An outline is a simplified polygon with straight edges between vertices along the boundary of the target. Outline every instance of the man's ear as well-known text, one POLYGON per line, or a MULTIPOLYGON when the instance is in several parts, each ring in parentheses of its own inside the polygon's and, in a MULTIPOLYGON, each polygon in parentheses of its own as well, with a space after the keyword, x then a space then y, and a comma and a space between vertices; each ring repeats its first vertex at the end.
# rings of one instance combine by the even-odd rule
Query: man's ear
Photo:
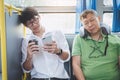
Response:
POLYGON ((101 17, 99 15, 98 17, 99 23, 101 21, 101 17))

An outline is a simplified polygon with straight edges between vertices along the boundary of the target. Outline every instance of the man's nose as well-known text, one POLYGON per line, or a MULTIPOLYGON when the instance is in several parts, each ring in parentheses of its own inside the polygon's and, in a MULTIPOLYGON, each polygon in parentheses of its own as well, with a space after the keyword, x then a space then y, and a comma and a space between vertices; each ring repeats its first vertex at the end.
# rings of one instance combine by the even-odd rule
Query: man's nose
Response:
POLYGON ((32 23, 33 27, 34 26, 38 24, 35 22, 32 23))
POLYGON ((89 21, 88 26, 91 26, 91 22, 90 23, 89 21))

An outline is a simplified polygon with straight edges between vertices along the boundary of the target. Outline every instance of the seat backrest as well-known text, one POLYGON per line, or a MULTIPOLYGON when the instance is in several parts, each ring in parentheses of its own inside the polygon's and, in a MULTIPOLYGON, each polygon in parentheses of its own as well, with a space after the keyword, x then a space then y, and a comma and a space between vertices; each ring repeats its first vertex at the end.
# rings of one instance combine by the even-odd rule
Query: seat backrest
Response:
POLYGON ((22 79, 22 75, 21 62, 20 64, 21 60, 21 47, 22 39, 19 32, 20 32, 19 29, 16 29, 19 27, 19 23, 17 22, 18 18, 18 14, 16 13, 12 13, 12 16, 10 16, 8 12, 5 12, 6 31, 6 49, 7 53, 6 51, 7 57, 7 76, 8 80, 22 80, 21 77, 22 79))
POLYGON ((72 46, 75 35, 76 34, 68 34, 70 35, 65 35, 66 38, 69 46, 70 52, 72 51, 72 46))
POLYGON ((71 58, 72 54, 71 55, 72 50, 73 40, 74 40, 75 34, 68 34, 70 35, 65 35, 66 38, 69 46, 70 52, 70 60, 69 61, 64 63, 64 66, 68 73, 70 77, 70 80, 73 80, 73 76, 72 67, 72 56, 71 58))

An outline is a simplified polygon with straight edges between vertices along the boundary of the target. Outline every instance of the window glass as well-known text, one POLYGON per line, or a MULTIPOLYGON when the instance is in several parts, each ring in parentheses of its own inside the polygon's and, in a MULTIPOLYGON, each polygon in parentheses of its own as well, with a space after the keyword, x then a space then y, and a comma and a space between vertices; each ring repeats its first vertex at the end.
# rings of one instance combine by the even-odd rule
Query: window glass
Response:
POLYGON ((103 22, 110 26, 112 29, 112 23, 113 17, 113 13, 104 13, 103 16, 103 22))
MULTIPOLYGON (((60 30, 64 33, 66 34, 70 34, 75 33, 75 23, 76 19, 75 21, 76 17, 75 19, 76 15, 75 13, 42 13, 41 15, 40 13, 41 19, 41 23, 48 31, 55 30, 60 30)), ((30 33, 29 29, 28 31, 27 29, 27 33, 30 33)))
POLYGON ((113 0, 104 0, 103 3, 105 6, 113 6, 113 0))
POLYGON ((76 4, 76 0, 5 0, 6 3, 11 4, 17 6, 75 6, 76 4))

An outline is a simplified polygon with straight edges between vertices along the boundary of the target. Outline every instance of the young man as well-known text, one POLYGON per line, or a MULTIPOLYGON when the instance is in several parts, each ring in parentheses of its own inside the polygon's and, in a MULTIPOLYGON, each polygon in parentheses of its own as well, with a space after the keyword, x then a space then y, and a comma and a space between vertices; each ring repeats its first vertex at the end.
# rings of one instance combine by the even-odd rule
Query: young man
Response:
POLYGON ((80 16, 81 23, 82 23, 84 28, 84 32, 85 34, 83 36, 77 35, 74 40, 72 52, 72 62, 73 66, 74 74, 77 80, 120 80, 119 70, 120 62, 120 40, 117 36, 113 35, 108 35, 107 31, 101 27, 100 22, 100 18, 97 13, 96 11, 92 10, 86 10, 82 12, 80 16))
POLYGON ((70 54, 68 44, 65 38, 65 37, 60 31, 48 32, 46 30, 40 23, 40 19, 41 19, 39 14, 38 14, 37 10, 36 10, 32 7, 26 7, 22 12, 20 17, 20 21, 28 28, 32 31, 32 34, 28 37, 23 40, 22 45, 22 66, 24 71, 29 73, 30 71, 32 80, 68 80, 69 77, 65 69, 64 68, 64 62, 69 60, 70 58, 70 54), (47 39, 45 41, 45 38, 49 38, 47 39))

